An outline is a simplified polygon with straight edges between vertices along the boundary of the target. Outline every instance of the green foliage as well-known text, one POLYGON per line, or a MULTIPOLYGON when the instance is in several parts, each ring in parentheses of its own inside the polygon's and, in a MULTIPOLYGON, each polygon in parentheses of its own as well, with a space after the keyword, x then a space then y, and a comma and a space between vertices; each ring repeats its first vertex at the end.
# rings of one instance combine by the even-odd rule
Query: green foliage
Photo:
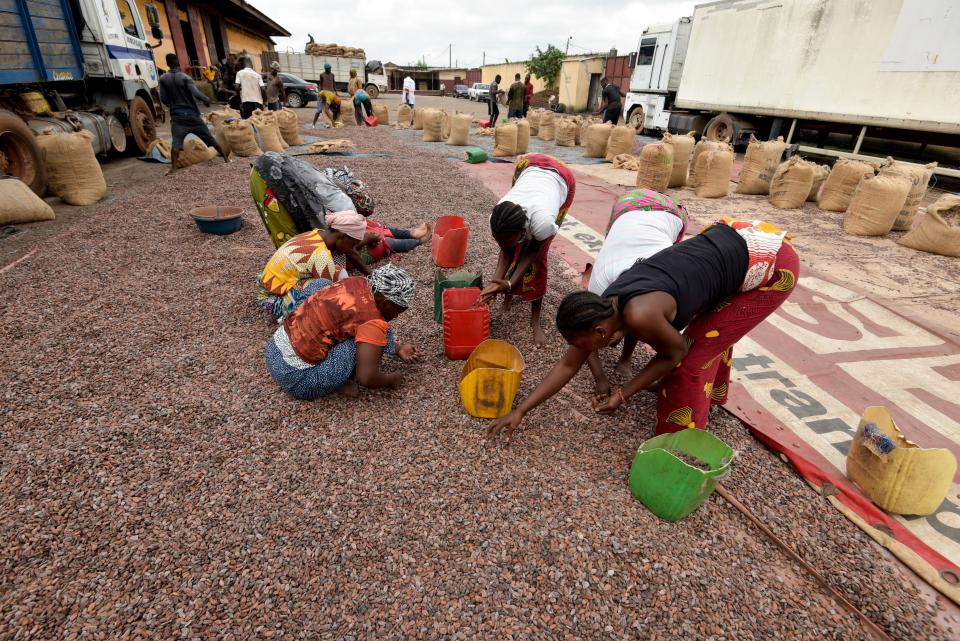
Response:
POLYGON ((558 80, 565 55, 563 51, 549 44, 546 50, 541 50, 539 46, 536 47, 536 53, 532 55, 526 66, 527 71, 533 75, 545 81, 547 87, 555 87, 558 80))

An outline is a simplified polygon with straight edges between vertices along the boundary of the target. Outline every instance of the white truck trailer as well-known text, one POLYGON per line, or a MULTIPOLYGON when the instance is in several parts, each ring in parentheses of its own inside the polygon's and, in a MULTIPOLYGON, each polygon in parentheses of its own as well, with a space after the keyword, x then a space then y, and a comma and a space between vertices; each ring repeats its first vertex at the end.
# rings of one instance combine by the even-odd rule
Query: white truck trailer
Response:
MULTIPOLYGON (((761 138, 782 135, 804 152, 857 158, 864 151, 902 151, 905 155, 949 162, 960 148, 960 11, 960 0, 873 0, 864 3, 845 0, 726 0, 695 6, 694 15, 670 25, 648 29, 641 38, 625 111, 628 119, 641 129, 695 130, 712 139, 727 138, 735 144, 744 144, 752 133, 761 138)), ((960 176, 956 169, 944 167, 937 173, 960 176)))
POLYGON ((364 79, 364 89, 373 98, 377 98, 380 92, 386 92, 388 88, 387 79, 382 63, 378 60, 366 60, 360 57, 322 56, 293 52, 280 52, 264 51, 262 55, 263 69, 269 69, 270 62, 277 61, 284 72, 293 74, 303 79, 319 84, 321 75, 324 71, 324 64, 330 64, 335 77, 337 90, 345 91, 351 69, 357 70, 358 77, 364 79))

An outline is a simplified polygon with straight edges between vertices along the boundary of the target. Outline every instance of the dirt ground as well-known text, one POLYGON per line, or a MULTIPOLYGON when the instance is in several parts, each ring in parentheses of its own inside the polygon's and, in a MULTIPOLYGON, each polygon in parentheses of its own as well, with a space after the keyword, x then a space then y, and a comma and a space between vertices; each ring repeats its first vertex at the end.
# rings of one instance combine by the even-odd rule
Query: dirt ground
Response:
MULTIPOLYGON (((255 277, 273 250, 249 197, 247 160, 215 160, 164 179, 165 167, 129 160, 107 164, 109 198, 89 208, 56 207, 59 218, 0 241, 1 266, 28 255, 0 276, 5 305, 0 316, 0 361, 5 382, 0 413, 0 639, 35 638, 534 639, 870 639, 823 590, 717 495, 679 524, 661 522, 631 497, 625 480, 637 445, 652 435, 653 397, 642 395, 613 417, 599 417, 590 412, 588 374, 582 372, 564 392, 529 416, 514 446, 491 446, 481 439, 486 422, 463 413, 455 387, 461 365, 442 356, 441 330, 431 317, 434 268, 426 247, 398 259, 418 280, 417 304, 395 322, 398 339, 414 341, 424 354, 397 391, 364 391, 356 402, 333 396, 310 404, 284 397, 266 372, 262 349, 275 328, 254 309, 255 277), (228 237, 202 236, 186 213, 208 203, 244 207, 244 228, 228 237)), ((738 451, 733 474, 723 483, 893 638, 956 639, 960 624, 939 599, 925 598, 902 569, 723 410, 713 411, 710 429, 738 451)), ((496 197, 438 150, 410 146, 388 129, 345 128, 316 135, 353 138, 359 151, 385 154, 377 158, 307 157, 317 166, 349 165, 377 196, 377 219, 408 227, 456 211, 473 229, 466 267, 490 275, 496 255, 484 223, 496 197)), ((514 342, 527 360, 520 395, 530 392, 564 350, 552 322, 560 298, 577 286, 555 262, 544 313, 550 344, 534 349, 524 306, 493 314, 491 334, 514 342)))

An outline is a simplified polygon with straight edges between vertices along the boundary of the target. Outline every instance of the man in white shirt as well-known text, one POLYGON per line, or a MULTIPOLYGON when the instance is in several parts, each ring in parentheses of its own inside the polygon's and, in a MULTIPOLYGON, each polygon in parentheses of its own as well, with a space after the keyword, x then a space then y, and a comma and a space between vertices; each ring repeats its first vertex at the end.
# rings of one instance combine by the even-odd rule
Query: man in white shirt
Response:
POLYGON ((263 81, 259 73, 252 68, 252 61, 248 58, 240 58, 245 67, 236 74, 236 82, 240 89, 241 105, 241 117, 245 119, 249 118, 254 111, 263 107, 263 100, 262 89, 264 85, 263 81))
POLYGON ((403 81, 403 103, 408 105, 411 109, 411 125, 413 121, 413 109, 415 109, 415 96, 416 86, 414 81, 408 74, 403 81))

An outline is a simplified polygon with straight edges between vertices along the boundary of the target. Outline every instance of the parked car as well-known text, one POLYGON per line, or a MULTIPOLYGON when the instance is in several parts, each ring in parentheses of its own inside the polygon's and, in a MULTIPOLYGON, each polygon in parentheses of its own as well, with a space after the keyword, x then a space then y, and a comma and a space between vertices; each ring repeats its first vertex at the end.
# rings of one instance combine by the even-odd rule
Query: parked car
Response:
POLYGON ((474 83, 468 91, 468 96, 470 100, 475 100, 479 102, 488 100, 489 94, 489 84, 483 83, 474 83))
POLYGON ((469 98, 469 89, 466 85, 460 84, 454 86, 453 91, 453 96, 456 98, 469 98))
MULTIPOLYGON (((293 108, 303 107, 318 99, 318 88, 316 84, 306 81, 295 75, 288 73, 281 72, 279 75, 283 83, 286 97, 286 106, 293 108)), ((266 83, 267 77, 264 73, 263 78, 266 83)))

